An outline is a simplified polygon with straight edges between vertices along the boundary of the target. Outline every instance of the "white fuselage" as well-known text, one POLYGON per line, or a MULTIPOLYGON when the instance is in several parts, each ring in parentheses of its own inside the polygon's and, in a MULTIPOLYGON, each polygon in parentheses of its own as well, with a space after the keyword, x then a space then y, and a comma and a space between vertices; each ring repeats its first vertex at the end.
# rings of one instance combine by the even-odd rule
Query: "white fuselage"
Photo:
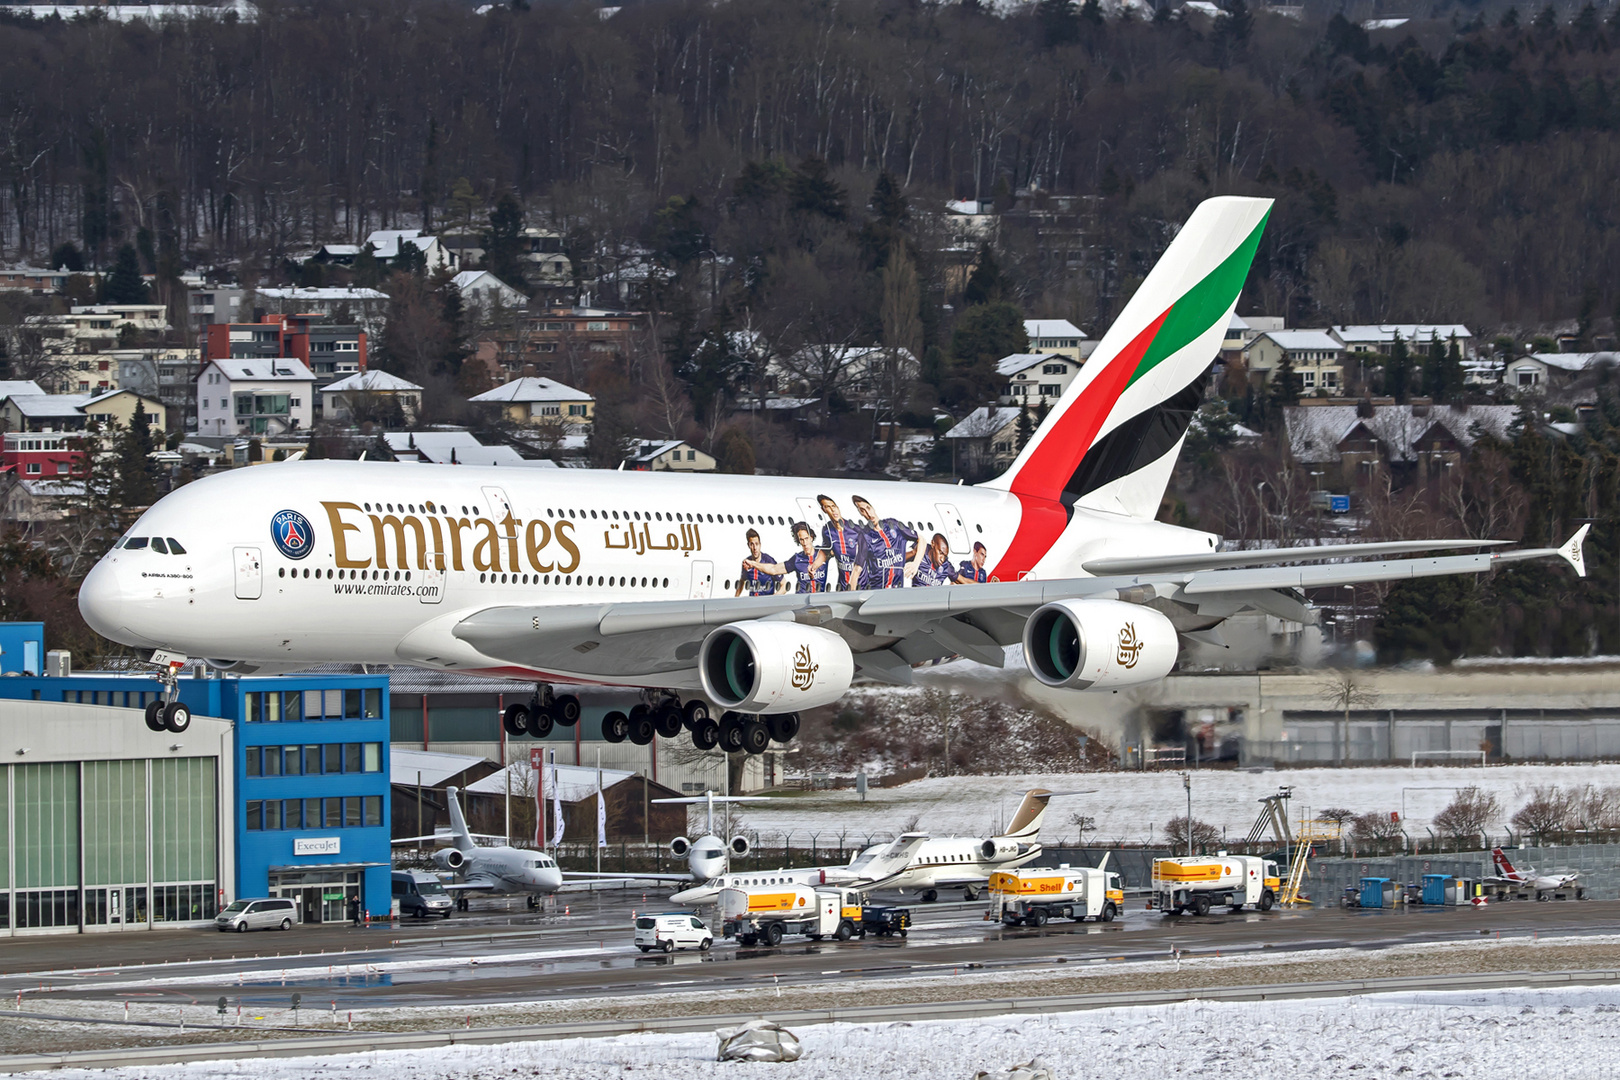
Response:
MULTIPOLYGON (((1011 545, 1028 552, 1028 536, 1018 537, 1026 506, 1013 494, 981 488, 892 482, 321 461, 247 467, 182 486, 147 511, 84 581, 80 609, 95 631, 125 644, 250 664, 396 663, 530 679, 696 688, 696 674, 625 671, 610 680, 584 672, 529 670, 483 654, 451 632, 472 613, 505 605, 559 607, 731 596, 740 577, 750 528, 761 534, 763 554, 781 563, 799 551, 788 530, 794 521, 808 521, 820 546, 824 524, 816 496, 830 495, 848 520, 858 520, 852 497, 869 498, 880 518, 902 521, 927 543, 936 533, 947 538, 952 566, 971 561, 975 542, 985 544, 991 579, 1011 545), (124 546, 153 536, 179 541, 183 555, 124 546)), ((1142 519, 1080 510, 1023 573, 1044 578, 1082 576, 1081 562, 1110 554, 1139 556, 1211 550, 1216 537, 1142 519)), ((826 575, 830 587, 839 588, 836 565, 826 575)))
MULTIPOLYGON (((1021 866, 1037 857, 1041 851, 1039 844, 1016 845, 989 858, 984 857, 984 838, 940 837, 925 841, 907 863, 905 869, 884 884, 885 889, 928 889, 942 886, 986 881, 992 873, 1021 866)), ((868 869, 878 869, 872 864, 881 857, 885 845, 880 845, 859 853, 843 871, 855 877, 871 876, 868 869)))
POLYGON ((456 872, 467 881, 486 880, 492 884, 491 891, 498 892, 550 894, 557 892, 563 882, 563 875, 553 859, 540 853, 503 846, 488 848, 477 848, 464 854, 467 862, 456 872))

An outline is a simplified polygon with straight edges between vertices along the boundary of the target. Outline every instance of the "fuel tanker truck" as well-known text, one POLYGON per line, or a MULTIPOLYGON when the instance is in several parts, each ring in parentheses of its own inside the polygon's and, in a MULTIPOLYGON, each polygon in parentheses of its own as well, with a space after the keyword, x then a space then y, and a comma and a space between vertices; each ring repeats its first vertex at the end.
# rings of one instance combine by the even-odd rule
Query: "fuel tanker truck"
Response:
POLYGON ((1071 868, 1067 863, 1055 868, 1023 868, 993 873, 987 882, 992 902, 986 919, 998 920, 1007 925, 1041 926, 1052 918, 1068 918, 1078 922, 1089 918, 1102 922, 1111 922, 1122 908, 1123 894, 1119 873, 1105 871, 1106 857, 1103 865, 1096 868, 1071 868))
POLYGON ((1225 905, 1234 913, 1248 906, 1260 911, 1268 911, 1277 900, 1281 886, 1277 862, 1257 856, 1234 856, 1220 853, 1214 856, 1160 858, 1153 861, 1151 882, 1152 896, 1151 907, 1167 914, 1190 911, 1197 915, 1206 915, 1212 907, 1225 905))

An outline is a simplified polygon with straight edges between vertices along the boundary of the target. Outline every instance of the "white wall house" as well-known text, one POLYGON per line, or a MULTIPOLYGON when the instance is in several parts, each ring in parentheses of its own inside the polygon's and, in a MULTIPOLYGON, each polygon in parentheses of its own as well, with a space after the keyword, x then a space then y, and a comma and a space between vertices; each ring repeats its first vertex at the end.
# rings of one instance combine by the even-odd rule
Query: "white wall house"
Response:
POLYGON ((414 423, 420 409, 423 387, 385 371, 372 369, 348 376, 321 389, 322 414, 325 419, 343 421, 358 420, 386 421, 392 405, 398 403, 401 418, 408 424, 414 423))
POLYGON ((997 362, 998 372, 1004 380, 1001 398, 1001 404, 1034 408, 1043 403, 1049 406, 1055 405, 1079 372, 1081 364, 1063 354, 1012 354, 997 362))
POLYGON ((528 297, 519 290, 507 284, 487 270, 465 270, 455 275, 451 282, 461 295, 465 310, 487 314, 498 306, 507 311, 522 311, 527 308, 528 297))
POLYGON ((1079 365, 1089 354, 1089 350, 1082 351, 1083 343, 1087 342, 1086 335, 1070 321, 1062 319, 1029 319, 1023 321, 1031 353, 1064 355, 1079 365))
POLYGON ((310 427, 313 421, 314 374, 299 359, 291 358, 214 359, 203 366, 198 378, 197 391, 198 434, 202 436, 273 435, 310 427))

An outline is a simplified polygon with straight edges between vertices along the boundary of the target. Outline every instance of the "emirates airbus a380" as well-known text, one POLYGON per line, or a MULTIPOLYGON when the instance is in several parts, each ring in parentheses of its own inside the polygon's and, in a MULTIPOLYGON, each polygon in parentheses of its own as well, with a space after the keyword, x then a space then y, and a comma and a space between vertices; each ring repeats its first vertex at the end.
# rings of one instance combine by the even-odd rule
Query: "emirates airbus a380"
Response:
MULTIPOLYGON (((1583 529, 1561 548, 1354 561, 1397 553, 1485 547, 1494 541, 1400 542, 1224 553, 1218 536, 1153 520, 1259 242, 1270 200, 1221 196, 1198 207, 1069 388, 1006 473, 980 486, 634 472, 542 471, 389 463, 302 461, 246 468, 200 480, 171 493, 144 514, 83 582, 79 608, 98 634, 132 646, 207 658, 225 670, 289 670, 320 662, 395 663, 505 677, 535 685, 533 698, 507 710, 507 730, 543 734, 580 716, 569 685, 594 684, 639 689, 641 705, 606 717, 606 738, 644 743, 688 729, 695 745, 758 752, 798 731, 797 711, 837 701, 856 677, 905 685, 916 666, 958 656, 1001 667, 1008 646, 1021 642, 1028 671, 1048 686, 1100 691, 1156 682, 1174 667, 1182 634, 1210 638, 1224 619, 1245 608, 1310 622, 1300 588, 1482 571, 1510 561, 1561 556, 1581 574, 1583 529)), ((173 729, 190 721, 171 684, 147 722, 173 729)))

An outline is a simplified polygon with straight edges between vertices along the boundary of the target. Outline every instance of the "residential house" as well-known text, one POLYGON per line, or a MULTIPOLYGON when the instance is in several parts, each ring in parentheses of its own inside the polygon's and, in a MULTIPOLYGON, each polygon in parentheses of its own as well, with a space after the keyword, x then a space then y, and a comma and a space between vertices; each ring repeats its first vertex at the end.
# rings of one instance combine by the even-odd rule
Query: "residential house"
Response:
POLYGON ((1081 365, 1064 354, 1012 354, 998 361, 997 368, 1005 382, 1000 400, 1002 404, 1030 407, 1055 405, 1079 372, 1081 365))
POLYGON ((195 388, 201 362, 198 350, 181 348, 148 348, 144 349, 119 349, 102 354, 114 363, 117 374, 116 385, 161 401, 175 430, 194 430, 196 422, 195 410, 197 398, 195 388))
POLYGON ((46 391, 36 382, 32 380, 0 380, 0 402, 14 395, 25 395, 36 396, 45 395, 46 391))
POLYGON ((500 335, 491 339, 495 344, 492 351, 480 346, 480 355, 492 360, 507 375, 532 374, 554 376, 579 367, 592 360, 625 355, 632 349, 636 335, 648 328, 647 313, 593 308, 556 308, 536 311, 531 306, 520 333, 500 335))
POLYGON ((0 291, 11 292, 24 292, 38 296, 61 292, 71 272, 64 268, 53 270, 30 267, 0 268, 0 291))
POLYGON ((1331 332, 1344 346, 1347 352, 1390 354, 1397 336, 1413 350, 1426 349, 1434 341, 1449 345, 1452 340, 1456 340, 1464 357, 1471 357, 1473 336, 1464 324, 1379 324, 1332 326, 1331 332))
POLYGON ((200 337, 206 333, 206 327, 215 323, 228 323, 237 321, 246 290, 238 285, 219 285, 205 283, 188 288, 188 313, 192 330, 200 337))
POLYGON ((0 452, 0 471, 13 473, 23 479, 67 478, 82 474, 86 455, 83 435, 76 433, 6 432, 0 452))
POLYGON ((1337 395, 1343 387, 1343 366, 1344 348, 1341 342, 1326 330, 1319 329, 1272 330, 1258 334, 1243 351, 1243 359, 1251 379, 1260 384, 1268 383, 1285 356, 1291 362, 1302 394, 1309 395, 1319 392, 1329 395, 1337 395))
POLYGON ((716 458, 680 440, 642 442, 636 445, 625 460, 624 467, 629 470, 640 471, 662 471, 713 472, 717 466, 716 458))
POLYGON ((208 359, 204 364, 197 382, 199 436, 278 435, 307 429, 313 424, 315 376, 301 360, 289 357, 208 359))
POLYGON ((127 428, 139 408, 144 410, 151 428, 155 431, 167 430, 169 417, 166 405, 156 397, 147 396, 126 388, 122 388, 90 396, 80 408, 89 422, 95 423, 105 428, 112 425, 127 428))
POLYGON ((1220 350, 1221 359, 1228 364, 1241 361, 1243 352, 1259 334, 1285 329, 1285 318, 1273 316, 1240 316, 1234 312, 1228 324, 1220 350))
POLYGON ((374 257, 381 263, 387 265, 398 258, 403 246, 412 245, 420 251, 425 259, 427 271, 431 273, 443 269, 457 270, 457 255, 442 245, 438 237, 426 235, 419 229, 405 230, 375 230, 367 236, 365 243, 372 245, 374 257))
POLYGON ((1016 421, 1022 410, 1014 407, 982 407, 975 410, 944 434, 952 448, 954 469, 959 473, 971 473, 993 468, 999 470, 1011 464, 1017 453, 1016 421))
POLYGON ((1462 460, 1483 435, 1505 441, 1518 411, 1515 406, 1435 406, 1420 399, 1405 405, 1373 405, 1370 416, 1359 415, 1368 409, 1354 405, 1291 406, 1284 410, 1285 428, 1294 460, 1308 466, 1320 466, 1329 486, 1348 488, 1391 470, 1415 472, 1420 482, 1436 477, 1462 460))
POLYGON ((570 425, 588 425, 592 420, 595 397, 549 378, 539 377, 522 377, 468 399, 475 404, 498 405, 509 421, 520 424, 559 422, 570 425))
MULTIPOLYGON (((821 343, 804 345, 787 356, 771 355, 764 362, 763 388, 769 393, 784 393, 802 396, 818 392, 824 388, 832 389, 850 399, 869 401, 882 391, 890 360, 897 361, 902 371, 916 371, 917 359, 906 349, 890 350, 881 346, 862 344, 821 343)), ((756 345, 754 352, 757 357, 763 350, 756 345)))
MULTIPOLYGON (((1091 349, 1081 350, 1088 342, 1086 335, 1069 321, 1062 319, 1026 319, 1024 325, 1031 353, 1059 355, 1066 357, 1077 366, 1090 354, 1091 349)), ((1090 342, 1092 349, 1096 343, 1090 342)))
MULTIPOLYGON (((519 246, 519 258, 525 265, 524 276, 532 284, 566 285, 572 283, 572 262, 564 252, 562 235, 555 231, 529 226, 523 230, 519 246)), ((466 268, 485 265, 487 255, 481 233, 441 233, 439 243, 458 257, 460 266, 466 268)))
POLYGON ((323 418, 340 422, 388 422, 396 419, 407 424, 415 423, 420 410, 423 387, 388 372, 373 369, 347 376, 320 389, 323 418))
MULTIPOLYGON (((333 324, 317 313, 281 314, 265 314, 258 322, 209 325, 202 346, 202 360, 295 358, 308 368, 320 389, 367 367, 368 333, 358 324, 333 324)), ((200 435, 214 433, 198 427, 200 435)), ((318 397, 315 403, 318 420, 320 402, 318 397)))
POLYGON ((1566 388, 1604 364, 1613 365, 1620 359, 1612 352, 1583 353, 1533 353, 1513 359, 1506 364, 1503 380, 1506 385, 1520 390, 1542 391, 1566 388))
POLYGON ((486 317, 495 310, 522 312, 527 305, 529 299, 523 292, 507 284, 487 270, 464 270, 454 276, 452 283, 461 295, 464 310, 477 313, 486 317))
POLYGON ((504 445, 486 446, 465 429, 435 429, 415 432, 386 432, 383 437, 395 459, 402 462, 453 464, 477 466, 530 467, 548 468, 555 467, 555 462, 547 459, 525 459, 513 447, 504 445))
POLYGON ((16 394, 8 395, 0 406, 0 421, 7 432, 82 432, 92 422, 105 426, 112 424, 127 426, 139 403, 144 406, 151 425, 160 430, 167 427, 168 413, 162 402, 127 390, 115 390, 97 395, 48 395, 16 394))
POLYGON ((0 520, 10 524, 29 525, 60 520, 67 516, 75 502, 85 500, 88 488, 83 480, 57 479, 28 479, 9 472, 0 474, 0 520))
POLYGON ((267 314, 318 315, 333 321, 334 326, 356 324, 368 336, 378 335, 385 326, 390 297, 378 289, 354 287, 291 287, 287 288, 259 288, 254 294, 257 303, 267 314))

